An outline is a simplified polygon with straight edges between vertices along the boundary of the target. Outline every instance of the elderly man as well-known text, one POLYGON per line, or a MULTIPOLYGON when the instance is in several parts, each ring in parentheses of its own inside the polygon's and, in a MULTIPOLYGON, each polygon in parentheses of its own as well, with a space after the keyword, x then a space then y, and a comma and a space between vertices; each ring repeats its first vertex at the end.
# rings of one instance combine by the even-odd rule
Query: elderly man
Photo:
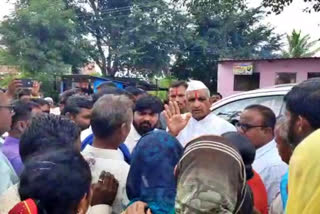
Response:
POLYGON ((186 91, 187 102, 187 106, 189 113, 181 115, 180 109, 177 102, 170 102, 170 104, 165 106, 165 115, 169 131, 172 135, 176 136, 180 143, 184 146, 193 139, 202 135, 221 135, 227 132, 236 131, 235 127, 231 124, 223 119, 217 116, 210 111, 210 94, 209 90, 203 83, 199 81, 193 80, 188 83, 188 87, 186 91))
POLYGON ((286 164, 282 161, 280 156, 278 153, 276 143, 274 139, 274 130, 276 122, 276 118, 274 113, 270 108, 260 105, 252 105, 245 108, 245 110, 241 113, 239 122, 237 125, 238 131, 247 137, 248 137, 251 142, 256 149, 256 153, 255 160, 252 165, 254 170, 260 175, 265 185, 268 195, 268 204, 270 205, 272 201, 277 195, 279 192, 280 183, 282 176, 286 173, 288 168, 286 164))
MULTIPOLYGON (((0 195, 5 191, 11 186, 18 182, 18 178, 6 156, 0 151, 0 178, 1 176, 0 183, 0 195)), ((12 120, 11 118, 14 112, 13 111, 13 107, 11 106, 9 102, 9 98, 2 92, 0 92, 0 135, 2 135, 6 132, 9 131, 11 126, 12 120)))
POLYGON ((125 139, 125 144, 128 148, 131 154, 134 149, 141 136, 153 130, 158 126, 160 114, 163 109, 163 105, 160 99, 156 97, 149 95, 148 96, 144 96, 137 100, 134 110, 133 122, 131 128, 131 130, 126 140, 125 139))
POLYGON ((126 194, 126 182, 129 169, 129 165, 124 160, 123 154, 119 149, 120 144, 126 139, 130 131, 132 120, 132 102, 126 95, 104 95, 94 104, 92 112, 91 125, 94 136, 94 140, 92 145, 87 145, 83 151, 83 154, 90 164, 92 174, 94 182, 98 181, 99 176, 103 170, 112 173, 119 182, 119 187, 117 195, 112 207, 113 213, 121 213, 126 207, 129 201, 126 194))

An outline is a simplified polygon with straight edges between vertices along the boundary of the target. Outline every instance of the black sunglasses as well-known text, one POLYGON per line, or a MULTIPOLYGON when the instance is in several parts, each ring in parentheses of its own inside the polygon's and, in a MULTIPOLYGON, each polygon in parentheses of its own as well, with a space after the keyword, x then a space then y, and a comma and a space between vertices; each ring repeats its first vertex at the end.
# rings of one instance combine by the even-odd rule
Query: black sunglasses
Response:
POLYGON ((269 127, 265 125, 252 125, 238 122, 235 124, 237 128, 240 128, 244 131, 248 131, 249 129, 261 127, 269 127))

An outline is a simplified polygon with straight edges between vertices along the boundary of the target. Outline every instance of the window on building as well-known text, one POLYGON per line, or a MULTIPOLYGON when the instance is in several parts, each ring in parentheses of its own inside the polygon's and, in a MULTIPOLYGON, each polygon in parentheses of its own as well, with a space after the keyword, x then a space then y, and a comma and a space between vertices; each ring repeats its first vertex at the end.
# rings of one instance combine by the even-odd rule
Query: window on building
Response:
POLYGON ((251 75, 235 75, 234 78, 234 91, 247 91, 257 89, 260 87, 260 73, 254 73, 251 75))
POLYGON ((283 72, 281 73, 276 73, 276 77, 275 82, 276 85, 281 84, 296 83, 296 73, 287 73, 283 72))
POLYGON ((320 72, 312 72, 308 73, 308 79, 313 78, 320 77, 320 72))

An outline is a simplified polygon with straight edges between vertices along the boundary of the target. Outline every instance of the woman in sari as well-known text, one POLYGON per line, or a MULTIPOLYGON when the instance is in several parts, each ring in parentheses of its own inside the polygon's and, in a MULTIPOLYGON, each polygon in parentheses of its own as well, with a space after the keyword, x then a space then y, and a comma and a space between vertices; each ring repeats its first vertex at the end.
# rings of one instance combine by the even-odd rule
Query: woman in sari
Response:
POLYGON ((245 166, 241 157, 237 149, 223 137, 213 136, 203 136, 191 141, 186 147, 184 153, 177 166, 176 172, 178 179, 178 183, 175 210, 175 214, 196 214, 201 213, 210 214, 221 213, 225 214, 242 213, 249 214, 253 212, 253 205, 252 196, 246 182, 246 177, 245 166))
POLYGON ((148 204, 148 207, 153 214, 169 214, 174 208, 176 192, 176 180, 174 174, 174 169, 183 152, 183 149, 180 143, 175 138, 164 131, 157 130, 147 134, 141 138, 132 154, 131 166, 127 180, 127 194, 131 204, 137 201, 142 201, 148 204))

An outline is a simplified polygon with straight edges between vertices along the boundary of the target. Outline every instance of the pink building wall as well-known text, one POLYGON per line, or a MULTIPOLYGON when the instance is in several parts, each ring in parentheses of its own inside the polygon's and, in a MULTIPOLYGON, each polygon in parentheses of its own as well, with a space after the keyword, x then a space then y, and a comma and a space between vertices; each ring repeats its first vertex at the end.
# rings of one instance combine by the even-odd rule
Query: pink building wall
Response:
POLYGON ((239 92, 241 91, 234 91, 234 82, 233 65, 237 63, 246 62, 252 62, 254 67, 254 72, 260 72, 260 88, 262 88, 275 85, 276 74, 279 72, 296 73, 296 83, 306 80, 309 72, 320 72, 320 58, 306 58, 304 59, 294 59, 260 60, 252 61, 248 60, 242 61, 223 61, 219 62, 218 69, 218 91, 225 97, 239 92))

